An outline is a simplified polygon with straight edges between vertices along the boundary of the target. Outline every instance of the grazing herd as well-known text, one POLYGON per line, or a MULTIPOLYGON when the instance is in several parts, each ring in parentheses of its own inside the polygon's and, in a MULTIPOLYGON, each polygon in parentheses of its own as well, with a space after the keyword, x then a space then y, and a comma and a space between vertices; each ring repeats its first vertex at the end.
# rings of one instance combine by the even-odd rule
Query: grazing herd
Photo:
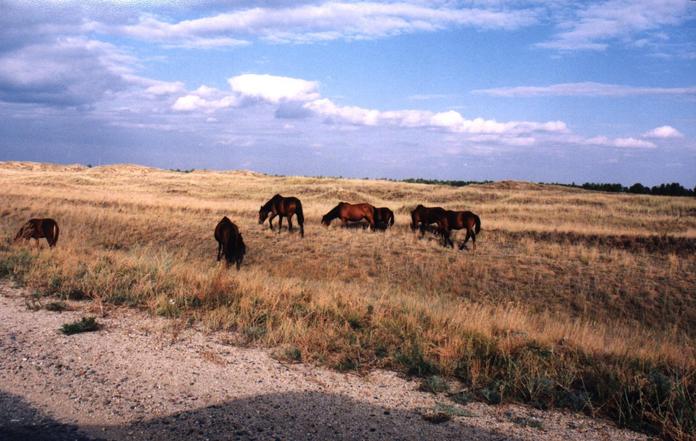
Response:
MULTIPOLYGON (((466 236, 459 249, 466 249, 466 243, 471 239, 475 250, 476 244, 476 235, 481 231, 481 222, 479 216, 469 211, 456 211, 446 210, 440 207, 426 207, 419 204, 411 213, 411 222, 410 226, 412 230, 420 229, 421 236, 429 229, 442 237, 443 245, 454 247, 451 237, 451 230, 466 229, 466 236)), ((367 203, 352 204, 341 202, 322 217, 321 223, 328 227, 335 218, 341 219, 344 226, 349 222, 367 221, 371 230, 379 229, 384 230, 394 225, 394 212, 385 206, 377 208, 367 203)), ((292 217, 295 216, 299 225, 300 235, 304 238, 304 215, 301 201, 295 197, 284 197, 277 194, 259 208, 258 223, 262 224, 268 219, 270 229, 273 230, 273 219, 278 216, 278 232, 280 233, 283 217, 287 218, 288 230, 293 231, 292 217)), ((228 265, 234 263, 238 271, 247 251, 240 229, 226 216, 215 226, 214 237, 218 243, 217 258, 218 262, 224 256, 228 265)), ((38 244, 40 238, 46 238, 50 248, 55 246, 59 236, 59 229, 55 220, 48 218, 43 219, 31 219, 22 226, 13 241, 36 239, 38 244)))

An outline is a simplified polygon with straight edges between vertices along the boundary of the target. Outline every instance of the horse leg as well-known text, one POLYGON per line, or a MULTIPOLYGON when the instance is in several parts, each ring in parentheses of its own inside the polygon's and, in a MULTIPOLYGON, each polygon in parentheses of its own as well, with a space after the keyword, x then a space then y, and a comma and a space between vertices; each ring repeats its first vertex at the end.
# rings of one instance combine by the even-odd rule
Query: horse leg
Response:
POLYGON ((222 243, 220 242, 218 242, 217 259, 218 263, 220 261, 222 253, 222 243))
POLYGON ((290 216, 287 216, 288 230, 291 234, 293 230, 293 228, 291 220, 292 215, 288 215, 290 216))
POLYGON ((472 234, 472 231, 469 229, 467 229, 467 231, 465 239, 461 244, 459 248, 459 250, 462 250, 466 248, 466 244, 472 234))
POLYGON ((445 247, 450 246, 454 249, 454 246, 450 236, 452 232, 445 228, 441 229, 441 233, 443 238, 444 244, 445 247))
POLYGON ((473 231, 472 230, 471 235, 473 245, 472 245, 474 252, 476 249, 476 233, 473 231))
POLYGON ((365 219, 367 219, 370 225, 370 229, 371 231, 375 231, 375 220, 373 215, 368 214, 368 215, 365 216, 365 219))
POLYGON ((279 218, 278 225, 278 233, 280 233, 282 228, 282 220, 283 216, 279 214, 278 217, 279 218))
POLYGON ((273 231, 273 226, 272 222, 276 215, 275 213, 271 212, 270 216, 269 217, 269 226, 271 231, 273 231))

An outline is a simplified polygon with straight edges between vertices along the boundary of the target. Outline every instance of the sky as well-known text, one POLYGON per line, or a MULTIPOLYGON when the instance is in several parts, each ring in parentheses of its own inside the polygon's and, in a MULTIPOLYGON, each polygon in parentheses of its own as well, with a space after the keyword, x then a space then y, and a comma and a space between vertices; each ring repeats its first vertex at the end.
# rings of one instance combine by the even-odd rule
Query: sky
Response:
POLYGON ((696 0, 603 0, 582 2, 509 0, 350 2, 158 0, 36 1, 0 0, 0 160, 38 161, 91 164, 134 163, 165 168, 245 169, 285 175, 492 180, 514 179, 541 182, 609 182, 655 184, 675 181, 692 188, 696 185, 696 0))

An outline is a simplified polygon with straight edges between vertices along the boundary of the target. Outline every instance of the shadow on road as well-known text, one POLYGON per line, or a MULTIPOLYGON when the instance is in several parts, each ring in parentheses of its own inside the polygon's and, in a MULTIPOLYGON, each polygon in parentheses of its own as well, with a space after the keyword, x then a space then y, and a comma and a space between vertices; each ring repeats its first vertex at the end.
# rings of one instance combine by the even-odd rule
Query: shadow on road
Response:
POLYGON ((20 397, 0 391, 0 439, 9 441, 30 440, 74 440, 83 441, 101 439, 158 440, 268 440, 371 440, 388 439, 411 440, 504 440, 515 439, 494 430, 482 430, 451 421, 439 424, 428 423, 419 414, 359 402, 341 395, 315 392, 296 392, 271 394, 239 399, 166 416, 137 421, 127 425, 85 426, 78 427, 61 423, 35 409, 20 397))

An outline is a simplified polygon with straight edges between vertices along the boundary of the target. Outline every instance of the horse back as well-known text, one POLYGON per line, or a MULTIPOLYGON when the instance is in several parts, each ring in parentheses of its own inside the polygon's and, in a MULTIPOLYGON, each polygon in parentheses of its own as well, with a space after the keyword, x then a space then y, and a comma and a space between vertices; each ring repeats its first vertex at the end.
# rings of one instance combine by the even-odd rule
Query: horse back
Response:
POLYGON ((37 238, 35 239, 53 237, 54 227, 57 225, 54 219, 48 218, 33 218, 23 225, 21 231, 23 231, 26 238, 37 238))
POLYGON ((232 223, 225 215, 218 223, 215 228, 214 232, 214 236, 217 241, 222 243, 224 239, 230 230, 237 230, 236 224, 232 223))

